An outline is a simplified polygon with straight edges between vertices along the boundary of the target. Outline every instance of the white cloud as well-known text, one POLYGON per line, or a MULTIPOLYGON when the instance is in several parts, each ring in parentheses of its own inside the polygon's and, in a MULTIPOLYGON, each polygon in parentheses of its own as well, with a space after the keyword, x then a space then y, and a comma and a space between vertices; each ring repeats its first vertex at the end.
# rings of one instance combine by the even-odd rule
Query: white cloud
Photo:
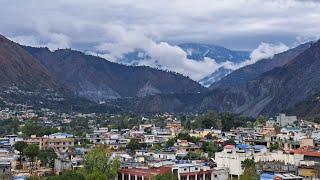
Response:
POLYGON ((45 33, 43 38, 34 36, 33 35, 25 36, 24 35, 20 36, 9 37, 9 39, 22 45, 24 45, 36 47, 47 47, 51 50, 62 49, 71 47, 70 46, 70 41, 68 37, 66 35, 58 33, 45 33), (46 39, 46 41, 43 41, 43 39, 46 39))
POLYGON ((280 53, 288 50, 289 48, 289 47, 282 43, 277 44, 273 44, 267 43, 262 42, 257 48, 252 51, 250 55, 250 59, 247 60, 241 63, 237 64, 230 63, 226 65, 226 68, 235 70, 248 65, 253 64, 260 60, 264 59, 268 59, 273 58, 275 54, 279 54, 280 53))
POLYGON ((315 1, 287 0, 230 0, 226 1, 216 0, 163 0, 159 1, 141 0, 124 0, 120 1, 106 0, 94 0, 90 1, 80 0, 69 0, 45 1, 31 0, 25 1, 11 0, 9 1, 0 1, 0 32, 10 37, 31 35, 44 41, 49 41, 40 33, 43 31, 62 34, 70 38, 70 44, 73 48, 87 50, 95 44, 99 44, 108 40, 103 34, 106 25, 120 25, 128 29, 142 32, 158 42, 163 41, 172 44, 183 42, 199 42, 214 43, 227 46, 231 48, 252 49, 263 41, 275 43, 280 41, 289 44, 294 43, 297 36, 304 36, 310 39, 320 33, 320 25, 318 21, 320 17, 320 4, 315 1))
POLYGON ((112 61, 117 62, 122 58, 125 53, 131 52, 137 49, 143 50, 152 58, 147 58, 139 61, 137 65, 144 65, 154 67, 160 67, 163 69, 178 72, 185 75, 190 77, 195 80, 199 80, 205 76, 218 69, 220 65, 213 60, 208 58, 203 61, 198 61, 187 58, 187 53, 177 46, 168 44, 167 42, 157 42, 148 37, 140 32, 132 30, 127 30, 120 26, 107 26, 106 31, 106 35, 110 35, 111 42, 99 44, 96 48, 96 51, 105 53, 99 55, 112 61))
POLYGON ((289 0, 230 0, 226 1, 216 0, 163 0, 159 1, 145 0, 123 0, 119 1, 109 0, 68 0, 45 1, 33 0, 24 1, 16 0, 0 1, 0 32, 14 40, 26 45, 41 46, 48 46, 51 50, 68 47, 88 52, 101 53, 109 60, 117 61, 124 53, 139 48, 148 52, 153 58, 139 62, 143 65, 148 65, 176 71, 189 76, 194 79, 198 80, 222 66, 235 69, 255 62, 259 59, 268 57, 285 49, 285 45, 276 43, 281 42, 293 46, 297 40, 316 39, 320 33, 320 23, 318 23, 320 16, 320 4, 315 1, 289 0), (230 62, 219 64, 209 58, 199 62, 187 58, 186 53, 174 45, 183 42, 202 42, 222 45, 229 48, 248 49, 253 49, 259 45, 258 49, 253 51, 251 59, 242 64, 234 64, 230 62), (260 44, 262 42, 268 42, 274 45, 260 44))
POLYGON ((214 59, 206 58, 202 61, 187 58, 187 53, 179 47, 165 42, 157 42, 140 32, 133 30, 127 30, 121 26, 110 26, 106 26, 106 36, 109 36, 110 42, 97 45, 95 50, 98 52, 102 52, 101 56, 107 59, 115 62, 124 63, 122 58, 125 53, 132 52, 137 49, 145 51, 150 57, 137 61, 138 65, 143 65, 178 72, 187 76, 197 81, 214 72, 221 67, 234 70, 250 64, 252 64, 262 59, 272 58, 276 54, 290 49, 282 43, 276 44, 261 43, 251 54, 249 59, 241 63, 237 64, 228 61, 220 63, 217 63, 214 59))

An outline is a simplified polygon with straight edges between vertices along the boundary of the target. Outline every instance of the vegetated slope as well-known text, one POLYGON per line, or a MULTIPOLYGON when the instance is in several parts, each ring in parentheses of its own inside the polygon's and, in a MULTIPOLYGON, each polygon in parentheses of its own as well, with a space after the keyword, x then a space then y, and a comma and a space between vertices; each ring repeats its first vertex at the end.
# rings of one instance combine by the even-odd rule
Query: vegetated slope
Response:
POLYGON ((5 38, 4 36, 0 35, 0 87, 4 87, 6 88, 12 86, 18 86, 19 88, 36 90, 43 89, 55 89, 58 87, 56 82, 54 80, 48 73, 44 67, 40 64, 27 52, 17 44, 5 38))
POLYGON ((240 85, 242 85, 264 73, 273 69, 277 67, 280 67, 284 65, 291 60, 303 52, 311 46, 311 42, 303 44, 302 44, 294 48, 276 55, 273 58, 269 59, 263 59, 253 64, 243 67, 232 72, 225 77, 211 85, 211 89, 215 88, 230 87, 240 85))
POLYGON ((46 67, 50 74, 54 77, 63 85, 72 90, 75 94, 97 102, 113 99, 131 97, 141 97, 158 94, 183 93, 195 93, 205 91, 205 89, 199 84, 189 78, 176 73, 153 69, 148 67, 134 66, 126 66, 111 62, 99 57, 89 55, 76 51, 68 49, 58 50, 52 52, 45 48, 23 47, 34 57, 45 67, 46 67))
POLYGON ((224 88, 216 88, 207 93, 202 93, 194 97, 191 102, 186 99, 192 96, 188 95, 170 97, 166 96, 156 96, 153 98, 146 98, 135 103, 137 110, 149 112, 162 111, 167 111, 188 112, 192 111, 197 112, 212 109, 220 111, 228 111, 255 117, 259 115, 274 115, 285 110, 293 108, 308 97, 320 92, 320 41, 312 43, 310 47, 282 66, 273 69, 264 73, 242 85, 224 88), (176 104, 176 106, 171 109, 165 108, 166 104, 176 104), (142 106, 148 103, 148 106, 142 106))

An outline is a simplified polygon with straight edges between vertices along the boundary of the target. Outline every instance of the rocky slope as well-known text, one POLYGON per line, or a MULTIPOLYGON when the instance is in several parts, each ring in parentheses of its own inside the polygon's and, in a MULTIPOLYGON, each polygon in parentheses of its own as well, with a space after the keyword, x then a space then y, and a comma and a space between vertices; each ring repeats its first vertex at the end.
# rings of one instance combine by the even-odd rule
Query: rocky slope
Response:
POLYGON ((18 86, 19 88, 26 89, 38 90, 43 89, 55 89, 58 87, 56 82, 54 80, 48 73, 44 67, 40 64, 27 52, 17 44, 11 41, 0 35, 0 79, 1 79, 0 83, 0 87, 4 87, 6 88, 12 86, 18 86))
MULTIPOLYGON (((257 116, 261 114, 266 115, 273 115, 280 112, 294 107, 298 103, 302 101, 306 98, 320 91, 320 40, 310 47, 283 66, 276 68, 261 75, 243 85, 220 90, 219 101, 221 99, 223 110, 231 111, 251 116, 257 116)), ((202 104, 207 107, 214 107, 218 99, 213 96, 206 96, 203 100, 202 104)))
MULTIPOLYGON (((162 96, 160 95, 138 100, 131 106, 136 108, 137 111, 152 112, 161 112, 170 110, 173 112, 194 112, 205 111, 209 109, 214 109, 220 111, 230 111, 236 113, 254 117, 261 115, 274 115, 280 112, 296 107, 299 103, 304 101, 308 97, 312 96, 320 91, 320 41, 310 44, 311 46, 298 55, 281 67, 277 67, 260 75, 244 84, 231 87, 215 88, 209 92, 200 94, 173 96, 162 96), (168 104, 174 107, 170 109, 168 108, 168 104)), ((309 112, 303 112, 306 114, 309 112)))
POLYGON ((127 66, 113 63, 101 58, 89 55, 69 49, 59 50, 52 52, 45 48, 23 47, 48 70, 50 74, 58 80, 60 84, 72 90, 75 94, 86 98, 96 102, 106 101, 112 99, 152 95, 159 94, 182 93, 194 93, 201 92, 205 90, 200 84, 188 78, 176 73, 168 72, 150 68, 148 67, 141 67, 127 66))
POLYGON ((243 67, 232 72, 228 75, 210 86, 211 89, 216 88, 226 87, 230 87, 238 85, 242 85, 255 78, 264 73, 273 69, 277 67, 280 67, 284 65, 288 62, 293 59, 300 54, 310 47, 311 43, 306 43, 300 45, 295 48, 289 50, 279 54, 276 54, 273 58, 269 59, 263 59, 259 61, 254 64, 243 67))

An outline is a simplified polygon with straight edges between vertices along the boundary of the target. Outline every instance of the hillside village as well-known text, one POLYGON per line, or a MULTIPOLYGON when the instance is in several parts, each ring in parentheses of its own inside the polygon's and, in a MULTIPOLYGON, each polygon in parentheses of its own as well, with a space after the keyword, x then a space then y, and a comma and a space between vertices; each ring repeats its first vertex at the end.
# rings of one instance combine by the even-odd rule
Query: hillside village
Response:
POLYGON ((320 180, 320 0, 172 0, 151 1, 147 0, 76 0, 36 1, 0 0, 0 180, 320 180))
POLYGON ((35 176, 39 177, 58 176, 67 172, 76 172, 85 166, 87 156, 92 152, 103 149, 107 152, 109 161, 119 161, 118 167, 115 171, 115 179, 124 180, 155 179, 170 174, 180 180, 231 179, 242 179, 248 176, 254 176, 263 179, 312 179, 320 177, 320 168, 319 164, 320 154, 318 146, 320 138, 319 124, 283 114, 268 119, 261 117, 224 131, 215 127, 207 128, 186 128, 185 120, 181 121, 181 117, 170 114, 164 114, 151 117, 145 117, 141 116, 138 124, 134 124, 127 127, 105 125, 106 122, 112 124, 112 120, 106 121, 101 119, 106 118, 125 118, 124 116, 118 115, 103 116, 98 114, 66 113, 59 114, 49 109, 43 109, 36 111, 30 109, 17 111, 7 108, 0 111, 2 121, 9 119, 17 122, 11 126, 17 128, 12 131, 2 135, 0 142, 0 157, 1 176, 5 179, 25 179, 35 176), (37 149, 35 153, 31 155, 20 149, 22 145, 26 148, 37 149), (82 128, 86 126, 86 130, 76 129, 77 124, 75 119, 79 119, 82 128), (75 131, 71 131, 68 126, 74 127, 75 131), (156 119, 161 118, 161 125, 156 119))

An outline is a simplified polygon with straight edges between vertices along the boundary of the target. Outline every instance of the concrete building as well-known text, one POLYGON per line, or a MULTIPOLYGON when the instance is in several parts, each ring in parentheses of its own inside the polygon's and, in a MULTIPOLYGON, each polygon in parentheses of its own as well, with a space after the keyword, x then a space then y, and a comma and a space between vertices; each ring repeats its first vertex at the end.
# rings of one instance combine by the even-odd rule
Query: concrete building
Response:
POLYGON ((172 171, 173 175, 178 177, 179 180, 211 180, 212 178, 212 171, 209 166, 203 164, 187 163, 185 164, 177 164, 172 166, 172 171))
POLYGON ((285 116, 287 115, 282 113, 280 114, 276 117, 277 124, 280 126, 285 126, 291 124, 293 124, 296 120, 297 122, 297 117, 295 116, 285 116))
MULTIPOLYGON (((256 151, 255 148, 247 147, 249 148, 240 148, 236 147, 230 148, 233 146, 227 146, 229 147, 225 147, 223 151, 215 153, 215 161, 217 165, 218 168, 224 168, 228 169, 231 176, 235 176, 239 177, 244 171, 241 162, 245 160, 246 159, 252 159, 256 162, 271 162, 273 161, 282 162, 285 164, 291 164, 297 166, 298 166, 301 160, 303 160, 303 155, 299 154, 285 154, 281 151, 271 152, 267 152, 264 150, 256 151)), ((261 149, 261 147, 258 148, 261 149)))
POLYGON ((156 175, 162 175, 167 173, 171 171, 171 168, 169 167, 151 168, 145 167, 143 168, 129 168, 121 169, 119 174, 118 176, 118 180, 152 180, 154 179, 156 175))

